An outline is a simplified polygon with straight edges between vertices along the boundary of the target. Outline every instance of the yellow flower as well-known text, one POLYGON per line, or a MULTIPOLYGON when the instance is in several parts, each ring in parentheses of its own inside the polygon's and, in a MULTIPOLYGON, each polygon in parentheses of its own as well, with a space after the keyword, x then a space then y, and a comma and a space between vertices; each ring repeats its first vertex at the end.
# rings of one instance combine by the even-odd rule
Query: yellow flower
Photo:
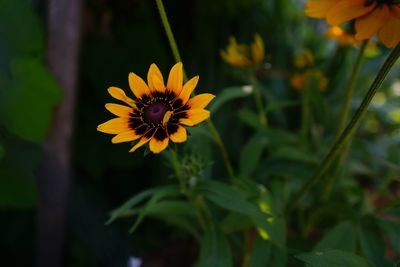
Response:
POLYGON ((215 96, 211 94, 200 94, 190 99, 190 96, 197 84, 200 77, 196 76, 183 85, 183 68, 182 63, 178 63, 171 68, 166 86, 163 77, 158 67, 154 64, 150 66, 147 77, 147 83, 141 78, 133 73, 129 73, 129 86, 137 100, 130 99, 121 88, 113 87, 107 89, 112 97, 125 103, 126 105, 111 103, 105 105, 106 109, 118 117, 110 120, 98 126, 97 130, 105 133, 117 135, 112 138, 112 143, 130 142, 135 140, 139 140, 130 151, 131 153, 148 142, 150 150, 154 153, 159 153, 168 147, 169 140, 176 143, 186 142, 187 138, 187 132, 184 126, 193 126, 209 118, 210 112, 204 109, 215 96))
POLYGON ((294 63, 296 67, 300 69, 308 67, 312 67, 314 64, 314 58, 311 51, 308 49, 296 54, 294 59, 294 63))
POLYGON ((378 35, 379 39, 386 47, 391 48, 395 47, 400 41, 400 4, 392 0, 308 0, 306 3, 306 9, 305 13, 310 17, 324 19, 331 25, 338 25, 345 22, 355 20, 355 29, 356 33, 355 38, 360 41, 367 39, 376 34, 378 35))
POLYGON ((303 90, 307 83, 310 79, 315 79, 318 84, 318 89, 321 91, 325 91, 328 85, 328 80, 324 74, 324 73, 319 70, 309 70, 303 73, 296 73, 291 76, 290 83, 293 88, 298 91, 303 90))
POLYGON ((231 37, 229 41, 229 45, 227 46, 226 51, 222 50, 221 55, 222 59, 227 63, 235 67, 239 67, 243 68, 254 67, 258 65, 263 61, 264 57, 264 44, 262 39, 259 34, 254 34, 254 42, 250 45, 242 44, 238 44, 235 38, 231 37))
POLYGON ((337 41, 340 46, 349 46, 356 45, 360 44, 360 41, 356 40, 354 35, 349 33, 338 26, 331 26, 325 33, 326 36, 330 39, 337 41))

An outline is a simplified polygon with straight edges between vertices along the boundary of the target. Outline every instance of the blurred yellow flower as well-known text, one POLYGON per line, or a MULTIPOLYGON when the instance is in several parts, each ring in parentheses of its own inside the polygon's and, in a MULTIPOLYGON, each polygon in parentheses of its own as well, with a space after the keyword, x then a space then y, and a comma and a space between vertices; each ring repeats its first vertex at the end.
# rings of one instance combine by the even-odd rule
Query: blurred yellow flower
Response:
POLYGON ((356 33, 355 38, 360 41, 363 40, 368 39, 377 33, 380 41, 388 48, 393 48, 400 43, 400 4, 393 0, 308 0, 306 3, 306 7, 305 14, 313 18, 325 19, 328 24, 335 26, 347 22, 355 20, 355 29, 356 33))
POLYGON ((337 26, 331 26, 325 33, 326 36, 330 39, 335 41, 341 46, 349 46, 356 45, 360 44, 360 41, 356 39, 354 35, 342 29, 341 27, 337 26))
POLYGON ((301 52, 296 54, 294 60, 294 64, 297 68, 301 69, 314 66, 314 58, 312 52, 308 49, 305 50, 301 52))
POLYGON ((317 82, 318 88, 321 91, 325 91, 328 85, 328 80, 324 73, 319 70, 314 69, 301 73, 296 73, 291 76, 290 83, 291 85, 294 89, 299 91, 304 89, 308 82, 312 79, 313 79, 317 82))
POLYGON ((221 50, 221 56, 224 61, 230 65, 242 68, 255 67, 260 64, 263 60, 265 55, 264 52, 264 44, 262 39, 259 34, 254 34, 254 41, 251 45, 243 44, 238 44, 234 36, 229 39, 229 43, 225 50, 221 50))
POLYGON ((129 85, 131 90, 135 96, 136 100, 129 98, 122 89, 115 87, 110 87, 108 91, 112 97, 125 103, 126 105, 111 103, 105 105, 106 109, 118 117, 97 126, 97 131, 116 135, 112 139, 112 143, 129 142, 139 140, 130 151, 131 153, 148 142, 150 150, 154 153, 159 153, 168 147, 169 140, 176 143, 186 142, 187 138, 187 132, 184 126, 193 126, 209 118, 210 112, 204 109, 215 96, 211 94, 200 94, 190 99, 190 96, 197 84, 199 77, 196 76, 183 85, 183 68, 182 63, 178 63, 171 68, 166 85, 160 71, 156 65, 152 64, 149 69, 147 79, 147 83, 141 78, 133 73, 129 73, 129 85))

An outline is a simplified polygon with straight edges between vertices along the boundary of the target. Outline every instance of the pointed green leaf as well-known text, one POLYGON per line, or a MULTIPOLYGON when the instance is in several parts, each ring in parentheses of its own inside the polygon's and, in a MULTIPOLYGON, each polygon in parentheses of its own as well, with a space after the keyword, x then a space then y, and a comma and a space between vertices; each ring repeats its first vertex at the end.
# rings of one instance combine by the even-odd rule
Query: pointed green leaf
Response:
POLYGON ((199 263, 199 267, 233 267, 232 257, 230 248, 228 243, 224 235, 218 230, 213 227, 208 231, 206 232, 201 243, 199 263))
POLYGON ((202 181, 197 188, 204 197, 219 207, 232 211, 246 215, 252 220, 254 224, 260 231, 264 238, 269 239, 278 246, 283 247, 285 240, 285 223, 283 219, 271 216, 272 214, 262 211, 260 207, 246 199, 242 192, 222 183, 214 181, 202 181))
POLYGON ((160 192, 166 192, 175 193, 179 192, 179 190, 178 186, 174 185, 170 185, 166 186, 160 187, 150 189, 142 192, 134 196, 118 208, 114 210, 110 213, 110 218, 106 223, 106 224, 110 224, 111 223, 131 209, 146 199, 151 197, 157 193, 160 192))
POLYGON ((307 266, 312 267, 374 267, 367 260, 355 254, 338 250, 322 250, 320 251, 316 251, 311 253, 307 253, 296 255, 295 257, 304 262, 307 266))
POLYGON ((213 113, 214 113, 222 106, 226 103, 233 100, 240 98, 246 97, 252 94, 251 89, 251 87, 245 86, 236 86, 234 87, 230 87, 223 89, 221 93, 219 93, 215 99, 211 102, 208 109, 213 113))
POLYGON ((354 253, 356 248, 356 228, 352 223, 348 222, 341 222, 332 229, 325 234, 322 239, 318 242, 314 248, 314 251, 318 251, 326 249, 338 249, 343 251, 352 252, 354 253))
POLYGON ((254 172, 259 164, 262 153, 267 145, 268 145, 269 141, 268 137, 267 137, 261 133, 257 133, 251 138, 241 151, 239 165, 239 176, 243 178, 247 178, 251 176, 254 172))

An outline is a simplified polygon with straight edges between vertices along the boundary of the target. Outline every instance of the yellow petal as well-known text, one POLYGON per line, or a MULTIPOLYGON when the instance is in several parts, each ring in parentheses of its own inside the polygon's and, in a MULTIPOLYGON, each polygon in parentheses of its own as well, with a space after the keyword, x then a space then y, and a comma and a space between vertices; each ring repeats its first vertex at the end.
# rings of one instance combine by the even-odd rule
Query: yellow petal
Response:
POLYGON ((215 98, 215 95, 210 94, 208 93, 204 93, 206 94, 201 94, 194 97, 190 99, 187 103, 190 107, 192 109, 202 109, 206 107, 211 101, 211 100, 215 98))
POLYGON ((137 108, 135 102, 131 98, 127 97, 125 93, 122 89, 115 87, 109 87, 108 90, 109 94, 114 98, 123 102, 124 102, 129 105, 135 108, 135 109, 137 108))
POLYGON ((210 116, 210 111, 202 109, 192 109, 187 111, 188 117, 188 118, 193 124, 194 125, 199 123, 209 118, 210 116))
POLYGON ((153 137, 150 141, 150 151, 151 151, 156 154, 157 154, 166 149, 168 145, 169 141, 169 139, 168 137, 162 140, 157 140, 157 139, 153 137))
POLYGON ((150 139, 150 138, 143 136, 130 150, 129 152, 133 152, 137 150, 140 147, 147 143, 150 139))
POLYGON ((130 107, 129 107, 122 105, 111 103, 107 103, 105 106, 105 108, 115 115, 121 117, 130 117, 130 115, 133 111, 134 110, 130 107))
POLYGON ((185 128, 181 126, 178 126, 177 131, 175 133, 171 134, 169 134, 169 137, 173 142, 177 143, 181 143, 186 141, 187 139, 187 132, 185 128))
POLYGON ((131 131, 124 132, 119 134, 112 138, 112 143, 117 143, 128 142, 136 140, 140 138, 142 136, 140 135, 136 135, 134 130, 129 130, 131 131))
POLYGON ((129 73, 129 85, 132 91, 137 98, 140 99, 145 95, 150 95, 150 90, 144 81, 144 80, 134 73, 130 72, 132 73, 129 73))
POLYGON ((164 84, 163 80, 160 80, 159 77, 155 76, 152 76, 152 83, 156 91, 161 92, 165 92, 166 89, 164 84))
POLYGON ((165 87, 163 77, 159 69, 156 64, 152 63, 150 67, 148 73, 147 77, 148 85, 150 89, 152 92, 157 90, 158 91, 163 92, 165 91, 165 87), (154 77, 156 77, 157 81, 159 83, 156 87, 154 84, 154 77))
POLYGON ((384 24, 386 24, 389 17, 389 9, 387 5, 379 5, 376 9, 364 16, 356 20, 355 26, 356 32, 355 38, 358 40, 368 39, 378 32, 384 24))
POLYGON ((114 118, 104 123, 99 125, 97 128, 98 131, 110 134, 118 134, 122 132, 125 132, 130 130, 128 120, 125 118, 114 118))
POLYGON ((251 46, 252 57, 255 64, 257 65, 261 63, 263 61, 264 57, 264 44, 262 39, 260 35, 259 34, 255 34, 254 37, 254 42, 251 46))
POLYGON ((305 5, 306 5, 305 14, 310 17, 314 18, 318 18, 320 19, 325 18, 330 8, 337 4, 338 0, 310 0, 312 1, 307 1, 305 5))
POLYGON ((167 89, 176 93, 174 94, 177 95, 178 97, 182 90, 183 78, 183 66, 181 62, 179 62, 173 66, 169 74, 167 85, 167 89))
POLYGON ((337 25, 351 20, 362 16, 366 14, 374 9, 376 5, 376 0, 365 6, 366 0, 343 0, 340 1, 329 9, 326 19, 329 24, 333 25, 337 25))
POLYGON ((199 76, 196 76, 194 77, 184 84, 183 88, 179 96, 180 99, 182 100, 183 104, 186 104, 191 94, 197 85, 199 78, 199 76))
POLYGON ((188 126, 193 126, 194 124, 192 121, 186 118, 182 118, 184 119, 180 119, 179 122, 181 124, 188 126))
POLYGON ((396 14, 392 11, 387 22, 381 29, 379 32, 379 38, 382 43, 387 47, 389 48, 393 48, 399 44, 400 40, 400 18, 398 18, 396 14))
POLYGON ((162 125, 165 126, 166 126, 169 121, 171 117, 172 113, 171 111, 167 111, 164 115, 162 122, 162 125))

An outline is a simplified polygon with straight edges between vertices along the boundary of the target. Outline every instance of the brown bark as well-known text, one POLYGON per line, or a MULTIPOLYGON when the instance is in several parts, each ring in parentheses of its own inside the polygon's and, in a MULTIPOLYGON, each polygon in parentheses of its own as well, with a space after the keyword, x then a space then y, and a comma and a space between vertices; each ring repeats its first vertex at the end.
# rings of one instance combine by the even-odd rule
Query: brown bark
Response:
POLYGON ((67 212, 67 200, 69 189, 71 172, 70 167, 71 143, 74 121, 74 115, 78 61, 82 0, 48 0, 48 48, 47 57, 49 70, 53 73, 59 83, 63 93, 63 100, 55 111, 52 124, 43 147, 44 151, 44 158, 40 167, 37 180, 39 195, 37 218, 36 254, 36 266, 45 266, 60 267, 64 265, 64 248, 67 212))

